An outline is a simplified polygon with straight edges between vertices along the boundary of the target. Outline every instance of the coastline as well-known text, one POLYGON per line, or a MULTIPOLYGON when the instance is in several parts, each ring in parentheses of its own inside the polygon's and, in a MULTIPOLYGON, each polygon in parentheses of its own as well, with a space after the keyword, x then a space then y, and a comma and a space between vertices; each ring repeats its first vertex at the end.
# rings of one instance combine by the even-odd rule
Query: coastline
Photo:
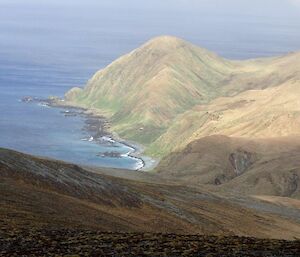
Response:
POLYGON ((141 160, 143 164, 143 166, 136 170, 141 171, 150 171, 154 169, 158 164, 159 163, 159 159, 155 159, 151 157, 143 155, 145 148, 143 145, 139 144, 136 142, 120 138, 116 132, 112 132, 112 138, 116 140, 118 142, 134 150, 127 155, 133 158, 141 160))
POLYGON ((116 132, 110 131, 110 127, 108 119, 100 110, 94 109, 89 109, 81 106, 74 103, 68 102, 63 99, 56 97, 50 97, 47 99, 39 99, 41 98, 27 96, 22 99, 22 101, 27 103, 32 102, 36 102, 42 105, 48 106, 54 108, 58 108, 62 109, 61 113, 67 117, 70 116, 83 116, 85 124, 82 129, 90 134, 89 138, 81 139, 83 140, 92 142, 93 141, 100 144, 112 144, 115 142, 123 145, 129 148, 131 150, 129 152, 121 154, 116 154, 116 152, 110 152, 102 153, 101 156, 107 156, 128 157, 136 160, 137 166, 133 170, 144 172, 153 170, 157 165, 159 161, 158 159, 154 159, 148 156, 143 155, 145 148, 144 146, 136 142, 127 140, 119 137, 119 136, 116 132))
MULTIPOLYGON (((139 143, 121 138, 117 133, 109 130, 109 126, 103 126, 102 131, 104 132, 104 136, 107 136, 114 141, 122 144, 132 149, 133 150, 123 155, 123 156, 127 156, 133 159, 140 161, 140 165, 136 167, 135 171, 152 171, 158 164, 160 160, 152 158, 148 156, 144 156, 143 154, 145 147, 139 143)), ((109 124, 108 118, 106 118, 104 113, 97 109, 88 109, 74 103, 70 102, 55 97, 53 107, 64 108, 75 108, 83 110, 86 119, 99 119, 103 121, 107 124, 109 124)), ((100 126, 105 124, 99 124, 100 126)))

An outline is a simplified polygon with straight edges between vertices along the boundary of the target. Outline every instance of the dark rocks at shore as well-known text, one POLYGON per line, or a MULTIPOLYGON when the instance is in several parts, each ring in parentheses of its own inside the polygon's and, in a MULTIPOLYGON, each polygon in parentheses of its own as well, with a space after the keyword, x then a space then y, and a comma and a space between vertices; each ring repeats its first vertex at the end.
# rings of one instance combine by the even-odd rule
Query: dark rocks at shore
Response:
POLYGON ((38 103, 50 106, 52 101, 49 97, 49 99, 45 99, 36 97, 28 96, 26 96, 22 98, 21 101, 25 103, 38 103))
POLYGON ((101 142, 102 144, 101 137, 105 136, 109 136, 108 130, 109 128, 109 123, 104 117, 91 114, 87 113, 86 109, 79 107, 69 106, 64 103, 64 100, 57 97, 41 98, 30 96, 26 96, 21 99, 22 102, 27 103, 37 103, 48 106, 62 109, 61 113, 66 117, 72 117, 80 115, 86 117, 85 124, 83 130, 87 132, 92 137, 96 140, 98 139, 100 144, 101 142))
MULTIPOLYGON (((69 106, 64 100, 57 97, 50 97, 46 99, 30 96, 26 96, 21 99, 22 102, 27 103, 36 103, 47 106, 61 109, 60 113, 67 117, 73 117, 80 116, 84 118, 85 125, 83 126, 82 131, 84 131, 87 137, 82 139, 84 141, 95 142, 101 145, 104 145, 110 147, 117 147, 115 140, 112 139, 112 135, 108 132, 110 128, 110 124, 108 120, 103 116, 90 113, 87 109, 79 107, 69 106)), ((96 155, 100 157, 121 158, 123 157, 122 153, 115 151, 107 151, 109 152, 100 153, 96 155)), ((135 150, 133 147, 126 142, 120 142, 120 143, 129 147, 135 150)), ((130 157, 134 158, 139 159, 143 162, 143 160, 137 157, 130 157)))
POLYGON ((27 103, 35 102, 39 103, 43 103, 49 105, 56 105, 59 101, 63 101, 57 97, 42 98, 31 96, 23 96, 25 97, 21 98, 21 101, 27 103))
POLYGON ((26 103, 33 102, 35 98, 30 96, 26 96, 22 98, 21 101, 24 102, 28 102, 26 103))
POLYGON ((76 111, 78 110, 65 110, 60 112, 63 114, 64 114, 65 117, 72 117, 84 114, 81 112, 76 111))
POLYGON ((106 136, 107 137, 111 135, 107 132, 109 127, 108 121, 103 117, 97 116, 88 115, 86 120, 85 121, 85 125, 83 128, 83 130, 88 132, 94 139, 95 140, 100 142, 100 143, 105 140, 100 139, 104 136, 106 136))
POLYGON ((121 156, 122 158, 121 153, 113 151, 109 152, 105 152, 97 154, 97 156, 104 157, 117 158, 121 158, 121 156))
POLYGON ((45 229, 47 230, 27 231, 11 231, 0 234, 0 255, 3 256, 116 256, 170 256, 174 257, 181 256, 197 256, 226 257, 260 257, 264 256, 281 257, 300 257, 300 241, 291 241, 237 237, 238 236, 226 237, 191 235, 161 234, 143 233, 120 233, 65 229, 55 230, 45 229))
POLYGON ((22 98, 21 97, 21 102, 28 103, 38 103, 43 104, 52 107, 54 107, 68 110, 72 110, 74 112, 83 113, 87 110, 85 108, 67 105, 64 100, 58 97, 54 97, 54 96, 46 98, 42 98, 30 96, 26 96, 22 98))

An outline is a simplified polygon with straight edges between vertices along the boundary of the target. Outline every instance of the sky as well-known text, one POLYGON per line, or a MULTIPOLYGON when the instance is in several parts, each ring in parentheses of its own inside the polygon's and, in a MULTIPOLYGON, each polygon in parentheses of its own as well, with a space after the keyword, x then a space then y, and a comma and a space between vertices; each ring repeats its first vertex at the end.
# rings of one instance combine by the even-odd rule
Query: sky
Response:
POLYGON ((298 7, 300 7, 300 0, 290 0, 290 2, 294 5, 298 7))
POLYGON ((164 34, 178 36, 198 45, 209 49, 227 58, 252 58, 260 56, 270 56, 300 49, 300 0, 153 0, 149 1, 135 0, 0 0, 0 60, 19 57, 19 59, 48 63, 57 62, 63 63, 67 60, 74 62, 90 63, 94 62, 96 66, 108 63, 119 56, 137 47, 152 37, 164 34))
POLYGON ((128 9, 143 7, 144 8, 168 8, 169 10, 183 8, 198 11, 204 8, 212 8, 221 9, 225 12, 231 12, 245 10, 261 12, 267 11, 270 13, 281 13, 287 10, 291 7, 296 7, 300 8, 300 0, 229 0, 165 0, 159 1, 155 0, 151 1, 131 0, 1 0, 0 5, 18 5, 61 6, 92 6, 90 5, 99 6, 111 6, 128 9))

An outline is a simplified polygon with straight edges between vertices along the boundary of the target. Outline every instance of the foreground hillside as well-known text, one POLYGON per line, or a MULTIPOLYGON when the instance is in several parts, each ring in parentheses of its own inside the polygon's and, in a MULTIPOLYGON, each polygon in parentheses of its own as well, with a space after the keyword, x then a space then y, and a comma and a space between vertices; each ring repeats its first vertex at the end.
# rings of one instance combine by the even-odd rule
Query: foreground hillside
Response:
POLYGON ((84 107, 90 109, 95 113, 100 113, 110 119, 112 131, 118 133, 121 137, 139 142, 147 146, 147 154, 160 157, 183 148, 193 141, 206 136, 217 134, 221 135, 251 137, 275 137, 299 134, 300 128, 299 109, 300 53, 291 53, 281 57, 242 61, 236 61, 226 60, 208 51, 178 38, 167 36, 154 38, 129 54, 123 56, 95 74, 88 82, 84 88, 75 88, 66 93, 65 99, 67 104, 84 107))
POLYGON ((278 204, 259 199, 252 199, 238 197, 233 199, 214 194, 206 190, 201 190, 178 184, 170 184, 161 179, 159 183, 140 182, 136 180, 128 180, 89 172, 75 165, 38 158, 5 149, 0 149, 0 203, 1 207, 0 212, 1 231, 11 231, 27 229, 35 230, 44 229, 82 229, 121 232, 156 232, 186 234, 228 235, 251 236, 267 238, 276 238, 293 239, 298 237, 300 233, 300 218, 297 206, 278 209, 278 204))

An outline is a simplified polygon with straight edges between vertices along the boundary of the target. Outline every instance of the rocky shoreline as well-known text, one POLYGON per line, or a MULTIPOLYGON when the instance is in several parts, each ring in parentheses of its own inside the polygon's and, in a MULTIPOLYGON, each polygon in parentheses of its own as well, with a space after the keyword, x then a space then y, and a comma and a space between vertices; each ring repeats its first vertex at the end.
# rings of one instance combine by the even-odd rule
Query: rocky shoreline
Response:
POLYGON ((110 126, 109 122, 103 115, 96 114, 85 108, 74 106, 65 102, 64 100, 57 97, 50 97, 46 99, 30 96, 26 96, 21 99, 22 102, 27 103, 37 103, 41 105, 56 108, 62 109, 61 113, 66 117, 73 117, 80 116, 84 118, 84 122, 85 124, 82 129, 88 135, 86 138, 82 138, 83 141, 95 142, 102 145, 107 145, 111 147, 117 147, 115 144, 116 142, 122 144, 132 150, 127 153, 123 154, 113 150, 113 151, 100 152, 96 155, 100 158, 107 157, 113 158, 117 158, 128 157, 137 160, 137 167, 134 169, 141 171, 144 167, 152 165, 147 165, 145 161, 141 156, 142 152, 143 152, 142 147, 138 147, 136 144, 132 144, 118 137, 118 135, 114 133, 109 133, 110 126))

